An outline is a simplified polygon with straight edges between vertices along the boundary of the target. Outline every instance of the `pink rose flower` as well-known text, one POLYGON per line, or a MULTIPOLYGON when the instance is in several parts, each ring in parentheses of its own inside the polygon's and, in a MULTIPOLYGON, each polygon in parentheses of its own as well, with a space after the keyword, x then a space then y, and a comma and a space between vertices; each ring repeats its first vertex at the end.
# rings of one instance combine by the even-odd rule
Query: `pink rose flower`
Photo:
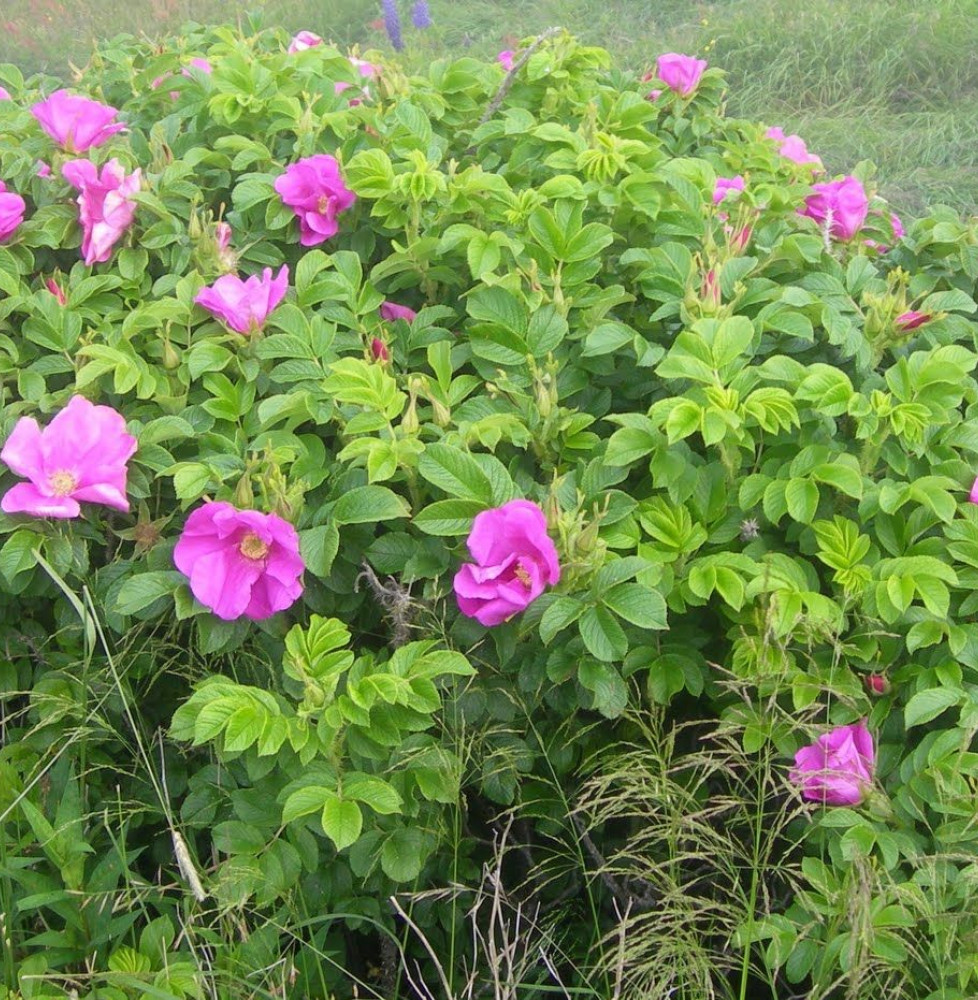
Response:
POLYGON ((823 165, 821 159, 815 154, 809 153, 805 143, 796 133, 786 136, 780 127, 772 127, 767 130, 764 136, 775 140, 781 156, 799 164, 811 164, 821 171, 823 165))
POLYGON ((839 180, 813 185, 815 193, 806 198, 805 206, 799 213, 810 218, 821 224, 828 222, 831 235, 837 240, 850 240, 857 234, 865 221, 868 210, 868 199, 861 183, 854 177, 850 175, 839 180))
POLYGON ((124 129, 126 124, 113 121, 119 110, 83 96, 69 94, 67 90, 61 89, 52 94, 48 99, 33 106, 30 111, 48 134, 68 153, 80 153, 105 142, 114 134, 124 129))
POLYGON ((513 500, 500 507, 480 512, 474 519, 467 545, 475 563, 465 563, 455 575, 453 584, 460 611, 487 626, 500 624, 522 611, 543 592, 546 586, 556 584, 561 576, 556 547, 548 535, 545 515, 536 504, 526 500, 513 500))
POLYGON ((905 229, 899 216, 895 213, 891 213, 891 224, 893 231, 894 239, 901 239, 905 234, 905 229))
POLYGON ((730 191, 743 191, 745 184, 744 179, 740 174, 732 178, 717 178, 713 194, 713 201, 715 205, 720 204, 726 197, 730 191))
POLYGON ((53 295, 61 306, 66 306, 66 297, 64 292, 59 283, 53 277, 46 279, 45 286, 49 292, 53 295))
POLYGON ((872 783, 875 764, 875 751, 872 737, 863 722, 839 727, 823 735, 813 744, 799 750, 795 756, 796 767, 790 773, 790 780, 800 785, 804 799, 822 802, 829 805, 857 805, 863 801, 872 783))
POLYGON ((296 529, 277 515, 250 510, 240 510, 226 502, 209 502, 190 513, 173 553, 174 563, 179 571, 188 577, 193 596, 221 619, 230 621, 244 616, 253 620, 262 620, 290 607, 302 595, 303 587, 299 579, 304 569, 296 529))
POLYGON ((371 340, 370 346, 371 356, 377 361, 383 363, 388 361, 390 356, 388 348, 383 341, 376 337, 371 340))
POLYGON ((298 217, 300 228, 300 243, 304 246, 314 246, 322 243, 338 231, 337 215, 354 204, 357 196, 344 185, 336 159, 329 154, 317 154, 290 165, 284 174, 277 178, 274 185, 284 204, 292 208, 298 217))
POLYGON ((127 462, 137 449, 137 440, 127 432, 124 417, 111 407, 95 404, 76 394, 42 431, 32 417, 20 417, 0 453, 0 458, 18 475, 31 481, 13 486, 3 497, 0 506, 4 512, 72 519, 80 515, 79 501, 102 504, 123 511, 128 511, 127 488, 127 462))
POLYGON ((288 53, 292 54, 319 46, 324 41, 321 37, 310 31, 304 30, 297 33, 292 39, 288 48, 288 53))
POLYGON ((496 59, 507 72, 511 71, 513 69, 514 61, 514 50, 502 50, 497 55, 496 59))
POLYGON ((971 503, 978 504, 978 478, 977 476, 971 488, 969 496, 969 500, 971 503))
POLYGON ((682 97, 688 97, 694 93, 708 64, 706 60, 700 60, 691 56, 675 53, 668 53, 659 57, 656 64, 657 76, 671 89, 682 97))
POLYGON ((0 242, 4 241, 13 234, 23 221, 26 208, 26 204, 23 198, 15 193, 8 191, 4 182, 0 180, 0 242))
POLYGON ((11 95, 4 87, 0 86, 0 100, 12 100, 11 95))
POLYGON ((51 178, 52 172, 50 165, 44 161, 38 160, 36 164, 36 174, 43 179, 51 178))
POLYGON ((894 322, 898 330, 908 332, 913 330, 927 323, 933 318, 933 314, 926 312, 910 310, 897 317, 894 322))
POLYGON ((141 172, 138 168, 127 176, 119 162, 114 157, 103 166, 100 175, 94 164, 85 158, 67 161, 62 168, 63 178, 80 191, 77 201, 80 209, 79 220, 83 228, 82 253, 86 265, 107 261, 111 255, 113 246, 122 238, 135 216, 136 204, 130 197, 140 190, 141 172))
POLYGON ((386 321, 392 322, 402 318, 410 324, 416 317, 417 313, 408 307, 387 300, 382 303, 379 310, 382 319, 386 321))
POLYGON ((261 277, 254 275, 244 281, 235 275, 228 274, 218 278, 212 285, 204 288, 198 293, 194 301, 224 321, 229 328, 244 335, 255 333, 261 329, 268 316, 283 299, 287 291, 289 270, 287 265, 283 265, 276 278, 272 278, 272 268, 265 268, 261 277))
POLYGON ((651 102, 655 102, 662 95, 663 91, 662 89, 653 89, 647 94, 645 99, 651 102))

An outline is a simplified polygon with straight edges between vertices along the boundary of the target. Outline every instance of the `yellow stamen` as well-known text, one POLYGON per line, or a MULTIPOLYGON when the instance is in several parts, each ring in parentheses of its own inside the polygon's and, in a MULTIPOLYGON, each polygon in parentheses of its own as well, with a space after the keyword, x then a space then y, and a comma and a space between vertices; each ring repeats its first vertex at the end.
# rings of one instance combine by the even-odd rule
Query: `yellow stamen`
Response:
POLYGON ((253 532, 248 532, 239 545, 239 550, 244 557, 253 560, 259 560, 264 558, 268 552, 268 545, 263 541, 253 532))
POLYGON ((529 574, 522 566, 518 565, 514 570, 514 574, 520 581, 523 585, 529 588, 531 585, 531 579, 529 574))
POLYGON ((63 470, 59 470, 49 476, 48 484, 54 496, 62 497, 70 495, 78 486, 78 481, 75 475, 70 472, 63 470))

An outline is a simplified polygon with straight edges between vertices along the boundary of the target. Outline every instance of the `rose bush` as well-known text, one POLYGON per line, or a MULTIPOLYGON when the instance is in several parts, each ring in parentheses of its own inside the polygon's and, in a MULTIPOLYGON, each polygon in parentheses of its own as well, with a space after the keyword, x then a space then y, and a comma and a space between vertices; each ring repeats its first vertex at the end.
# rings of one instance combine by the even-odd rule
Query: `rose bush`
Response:
MULTIPOLYGON (((618 797, 624 816, 584 832, 581 782, 616 747, 641 743, 648 717, 672 727, 674 800, 716 811, 742 800, 790 872, 785 894, 755 880, 764 858, 730 866, 742 919, 704 932, 712 990, 740 975, 741 994, 833 996, 841 977, 854 997, 868 981, 889 996, 964 995, 974 984, 971 878, 978 685, 978 506, 966 503, 978 462, 975 326, 978 230, 941 207, 900 233, 865 164, 812 186, 819 160, 796 136, 722 116, 723 72, 689 56, 659 63, 660 94, 561 33, 491 61, 438 59, 411 75, 374 53, 343 53, 313 37, 198 29, 161 47, 121 38, 102 49, 71 94, 2 66, 0 177, 17 198, 0 252, 1 628, 5 731, 0 760, 0 801, 16 863, 4 868, 5 928, 28 991, 151 982, 152 995, 199 996, 205 987, 192 956, 214 952, 219 974, 247 967, 269 992, 284 956, 298 996, 323 996, 369 974, 394 890, 477 886, 506 808, 519 822, 519 889, 565 911, 566 981, 590 986, 619 924, 638 939, 665 903, 654 880, 617 878, 617 852, 646 829, 637 785, 618 797), (770 766, 769 795, 719 767, 686 788, 702 725, 770 766), (810 784, 813 755, 846 789, 810 784), (123 800, 139 803, 131 824, 102 807, 123 800), (540 859, 572 857, 556 880, 540 859), (105 904, 138 886, 139 906, 105 904), (917 922, 941 952, 909 938, 917 922)), ((457 954, 464 912, 419 896, 412 917, 442 954, 457 954)), ((685 872, 710 905, 722 894, 681 848, 669 875, 685 872)))

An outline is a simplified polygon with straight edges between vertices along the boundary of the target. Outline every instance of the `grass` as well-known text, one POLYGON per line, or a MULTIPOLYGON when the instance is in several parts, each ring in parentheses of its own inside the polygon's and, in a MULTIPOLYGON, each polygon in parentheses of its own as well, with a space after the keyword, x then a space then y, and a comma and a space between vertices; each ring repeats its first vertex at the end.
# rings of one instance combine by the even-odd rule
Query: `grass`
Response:
MULTIPOLYGON (((550 26, 561 24, 589 43, 606 46, 623 65, 640 72, 651 65, 659 52, 671 50, 702 54, 727 71, 730 84, 729 112, 800 132, 833 172, 844 172, 864 158, 877 163, 880 192, 898 209, 912 215, 939 201, 966 213, 978 211, 978 28, 974 0, 811 0, 803 5, 793 0, 446 0, 430 0, 434 25, 420 49, 418 33, 409 28, 406 60, 420 69, 433 50, 488 56, 550 26)), ((83 64, 95 40, 121 32, 157 36, 191 19, 202 23, 239 21, 252 12, 264 25, 315 31, 341 44, 390 49, 378 21, 381 5, 372 0, 255 0, 251 3, 215 0, 6 0, 0 42, 0 61, 12 61, 26 69, 65 74, 70 63, 83 64)), ((400 0, 405 21, 410 3, 400 0)))

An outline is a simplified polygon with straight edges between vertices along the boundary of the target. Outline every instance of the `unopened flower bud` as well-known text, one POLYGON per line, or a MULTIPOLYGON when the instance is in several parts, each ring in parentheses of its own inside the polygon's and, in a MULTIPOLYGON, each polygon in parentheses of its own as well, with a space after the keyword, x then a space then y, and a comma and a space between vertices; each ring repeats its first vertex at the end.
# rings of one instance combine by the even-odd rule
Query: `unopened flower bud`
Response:
POLYGON ((251 481, 251 472, 247 472, 240 477, 234 492, 234 503, 237 508, 242 509, 249 509, 253 506, 254 496, 251 481))
POLYGON ((891 686, 889 681, 883 674, 872 674, 865 677, 865 683, 868 693, 872 696, 877 697, 885 695, 890 692, 891 686))
POLYGON ((165 339, 163 349, 163 367, 168 370, 173 370, 179 367, 181 360, 179 352, 175 349, 168 339, 165 339))
POLYGON ((388 361, 390 357, 389 349, 380 338, 375 337, 371 339, 370 348, 373 359, 379 362, 384 363, 388 361))
POLYGON ((704 312, 708 315, 715 314, 721 304, 721 291, 719 278, 715 269, 711 268, 706 273, 702 281, 700 296, 704 312))
POLYGON ((57 300, 62 307, 66 304, 66 297, 64 292, 59 283, 52 277, 48 279, 45 284, 47 289, 57 300))

